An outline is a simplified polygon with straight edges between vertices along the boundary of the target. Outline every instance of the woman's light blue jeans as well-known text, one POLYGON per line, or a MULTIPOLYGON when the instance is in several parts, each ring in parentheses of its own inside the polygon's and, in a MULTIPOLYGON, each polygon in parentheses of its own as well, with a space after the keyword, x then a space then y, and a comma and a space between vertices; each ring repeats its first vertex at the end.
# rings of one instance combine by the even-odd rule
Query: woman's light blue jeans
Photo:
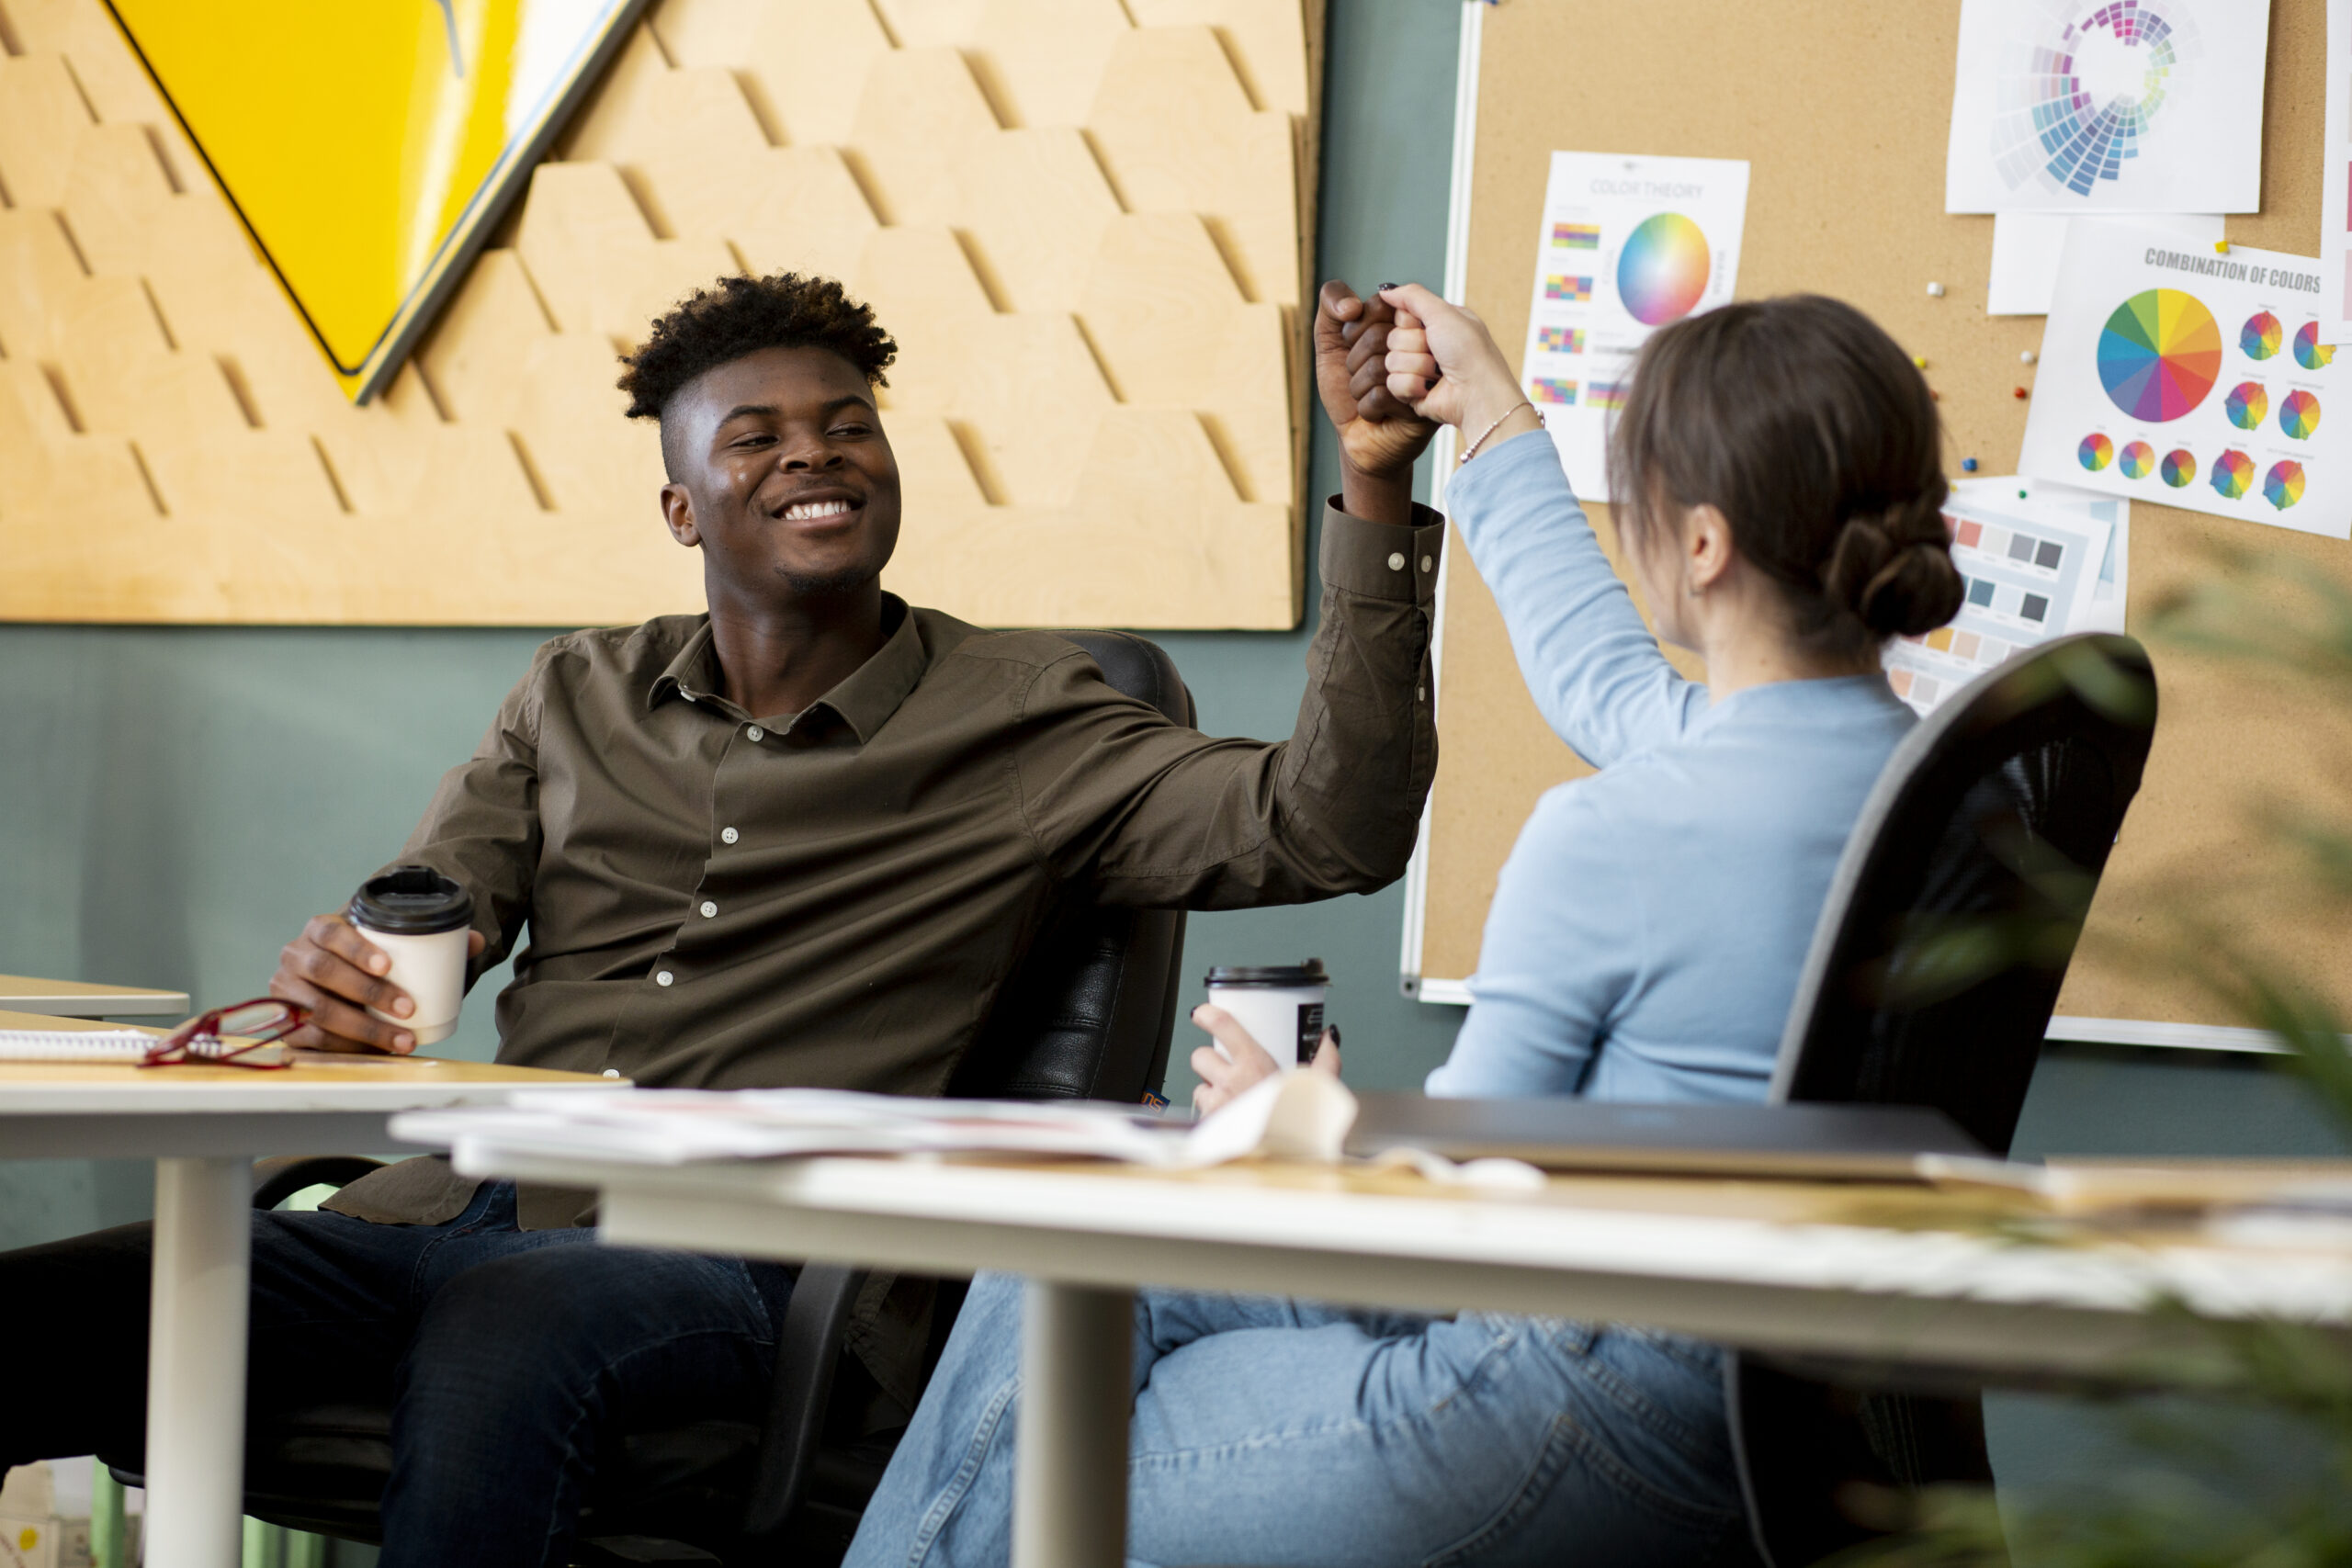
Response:
MULTIPOLYGON (((1283 1299, 1146 1291, 1136 1298, 1128 1555, 1145 1563, 1388 1568, 1400 1564, 1659 1564, 1747 1561, 1748 1550, 1723 1402, 1719 1353, 1681 1337, 1566 1321, 1469 1314, 1453 1319, 1335 1308, 1283 1299)), ((984 1274, 976 1280, 936 1375, 860 1527, 844 1568, 981 1568, 1008 1562, 1020 1362, 1021 1280, 984 1274)))

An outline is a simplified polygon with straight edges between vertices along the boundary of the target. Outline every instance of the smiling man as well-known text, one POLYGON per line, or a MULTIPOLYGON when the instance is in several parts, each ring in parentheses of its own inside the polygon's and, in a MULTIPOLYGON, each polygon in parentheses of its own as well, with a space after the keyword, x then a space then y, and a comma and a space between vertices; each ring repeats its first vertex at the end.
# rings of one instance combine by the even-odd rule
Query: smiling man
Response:
MULTIPOLYGON (((667 476, 659 502, 671 536, 703 555, 707 612, 557 637, 540 649, 472 758, 450 771, 398 862, 432 864, 473 895, 475 976, 529 934, 497 1008, 501 1060, 681 1087, 820 1086, 916 1095, 940 1094, 1035 933, 1061 900, 1213 909, 1372 891, 1402 874, 1435 761, 1428 656, 1440 522, 1409 501, 1409 468, 1431 428, 1381 409, 1384 333, 1344 285, 1326 286, 1314 331, 1318 389, 1340 435, 1345 491, 1323 525, 1321 615, 1295 736, 1283 743, 1207 738, 1111 689, 1082 649, 1047 631, 987 631, 889 595, 880 581, 900 530, 900 480, 876 397, 897 350, 870 312, 830 279, 727 277, 659 321, 620 379, 633 416, 659 419, 667 476)), ((347 1396, 393 1404, 393 1476, 383 1501, 386 1566, 562 1562, 598 1456, 631 1424, 760 1417, 790 1269, 589 1246, 582 1194, 477 1182, 428 1157, 390 1166, 346 1187, 323 1213, 255 1216, 252 1410, 347 1396)), ((0 1465, 56 1454, 138 1455, 150 1233, 141 1225, 0 1258, 0 1330, 44 1346, 0 1421, 0 1465)), ((413 1015, 379 953, 338 915, 323 915, 286 949, 272 988, 315 1010, 298 1043, 339 1050, 411 1051, 413 1033, 365 1010, 413 1015)), ((882 1408, 911 1409, 922 1316, 903 1301, 871 1303, 854 1337, 882 1408)))

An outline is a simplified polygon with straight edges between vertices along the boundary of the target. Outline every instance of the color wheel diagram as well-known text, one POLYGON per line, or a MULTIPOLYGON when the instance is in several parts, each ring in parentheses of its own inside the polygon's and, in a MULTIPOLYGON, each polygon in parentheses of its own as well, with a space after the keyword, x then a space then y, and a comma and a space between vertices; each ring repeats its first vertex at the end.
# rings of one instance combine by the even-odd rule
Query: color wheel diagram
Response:
POLYGON ((2162 423, 2185 416, 2201 403, 2220 375, 2222 353, 2219 326, 2211 312, 2194 295, 2174 288, 2154 288, 2132 296, 2109 316, 2098 344, 2098 373, 2109 398, 2126 415, 2144 423, 2162 423))
POLYGON ((2252 458, 2243 451, 2232 449, 2223 452, 2214 462, 2210 479, 2212 488, 2225 500, 2237 500, 2245 495, 2251 482, 2255 466, 2252 458))
POLYGON ((2011 191, 2032 184, 2052 192, 2087 197, 2101 182, 2120 182, 2126 164, 2142 158, 2151 134, 2165 118, 2167 102, 2177 98, 2199 51, 2194 23, 2179 0, 2054 0, 2035 36, 2015 39, 2006 52, 2008 64, 2000 80, 1991 137, 1995 168, 2011 191))
POLYGON ((2298 389, 2290 392, 2280 404, 2279 425, 2286 434, 2296 439, 2308 439, 2315 433, 2321 419, 2321 406, 2317 398, 2308 391, 2298 389))
POLYGON ((1622 304, 1635 320, 1648 326, 1662 325, 1687 316, 1703 297, 1711 272, 1711 252, 1706 235, 1697 223, 1679 212, 1661 212, 1649 217, 1635 228, 1620 253, 1617 266, 1617 288, 1622 304))

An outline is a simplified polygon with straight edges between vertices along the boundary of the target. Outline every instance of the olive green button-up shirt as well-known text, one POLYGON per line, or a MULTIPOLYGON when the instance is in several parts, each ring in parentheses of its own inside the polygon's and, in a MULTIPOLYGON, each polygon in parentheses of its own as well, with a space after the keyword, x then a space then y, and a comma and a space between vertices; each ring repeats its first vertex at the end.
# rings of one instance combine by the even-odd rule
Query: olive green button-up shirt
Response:
MULTIPOLYGON (((1206 909, 1295 902, 1379 888, 1404 872, 1436 759, 1429 649, 1442 522, 1423 508, 1410 528, 1356 519, 1331 507, 1322 536, 1320 622, 1307 656, 1309 682, 1292 738, 1278 743, 1206 737, 1112 689, 1082 649, 1047 631, 989 632, 890 598, 888 640, 862 667, 799 715, 750 716, 725 699, 707 615, 560 636, 542 646, 472 758, 449 772, 400 859, 435 866, 473 893, 487 968, 528 932, 497 1010, 502 1063, 621 1075, 645 1086, 708 1088, 814 1086, 916 1095, 939 1094, 1056 901, 1076 890, 1110 904, 1206 909)), ((437 1224, 460 1213, 476 1185, 438 1160, 414 1160, 354 1182, 329 1206, 379 1222, 437 1224)), ((526 1225, 576 1224, 582 1195, 526 1194, 526 1225)))

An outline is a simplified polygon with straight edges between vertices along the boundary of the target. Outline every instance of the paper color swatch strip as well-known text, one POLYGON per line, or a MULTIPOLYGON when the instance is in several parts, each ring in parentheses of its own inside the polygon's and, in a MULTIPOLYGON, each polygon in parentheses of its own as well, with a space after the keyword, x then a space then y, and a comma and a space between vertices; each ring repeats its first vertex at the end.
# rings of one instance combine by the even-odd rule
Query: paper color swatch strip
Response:
POLYGON ((1586 500, 1607 501, 1606 450, 1610 417, 1623 406, 1634 356, 1652 331, 1728 301, 1734 295, 1748 180, 1747 162, 1555 152, 1538 238, 1531 312, 1521 372, 1528 397, 1542 407, 1571 485, 1586 500))
POLYGON ((1952 558, 1966 581, 1964 603, 1951 623, 1921 637, 1895 638, 1885 649, 1884 664, 1896 694, 1924 715, 1966 684, 2017 653, 2057 636, 2100 627, 2095 600, 2099 573, 2113 539, 2112 502, 2086 495, 2064 501, 2020 495, 2013 480, 1955 490, 1946 507, 1945 521, 1952 535, 1952 558))
POLYGON ((2056 295, 2046 325, 2019 468, 2039 479, 2340 538, 2352 536, 2352 448, 2345 443, 2346 423, 2327 420, 2327 406, 2338 394, 2335 345, 2322 327, 2324 273, 2313 259, 2242 247, 2221 253, 2187 249, 2172 232, 2118 220, 2070 226, 2056 295))

